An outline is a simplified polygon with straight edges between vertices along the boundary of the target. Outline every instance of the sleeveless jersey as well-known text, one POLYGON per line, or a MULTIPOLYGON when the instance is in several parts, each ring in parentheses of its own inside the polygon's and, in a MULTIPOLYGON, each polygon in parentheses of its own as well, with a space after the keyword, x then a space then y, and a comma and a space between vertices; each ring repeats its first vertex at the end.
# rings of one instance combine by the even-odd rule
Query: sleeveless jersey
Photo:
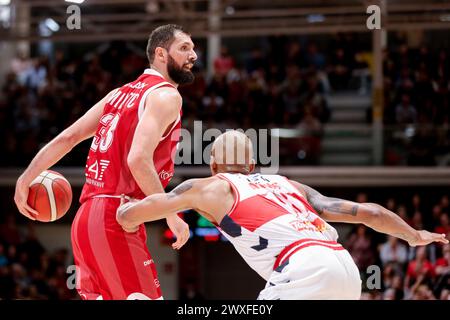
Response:
POLYGON ((277 264, 277 259, 281 252, 292 244, 300 242, 322 244, 336 246, 340 245, 335 242, 338 237, 336 230, 322 219, 318 215, 305 198, 285 177, 277 175, 266 175, 256 174, 246 175, 225 173, 216 176, 229 182, 235 195, 235 202, 230 212, 225 215, 218 228, 222 233, 234 246, 250 267, 267 280, 277 264))
MULTIPOLYGON (((156 70, 146 69, 138 79, 119 88, 114 91, 105 105, 104 110, 90 148, 85 169, 86 181, 82 191, 80 199, 81 203, 94 196, 117 196, 124 194, 133 198, 141 199, 145 196, 132 175, 127 163, 127 159, 137 124, 144 110, 146 98, 150 92, 162 87, 173 87, 156 70)), ((181 126, 181 109, 180 114, 169 131, 161 140, 154 153, 153 162, 163 187, 167 186, 174 173, 174 159, 176 148, 179 138, 179 130, 181 126)))

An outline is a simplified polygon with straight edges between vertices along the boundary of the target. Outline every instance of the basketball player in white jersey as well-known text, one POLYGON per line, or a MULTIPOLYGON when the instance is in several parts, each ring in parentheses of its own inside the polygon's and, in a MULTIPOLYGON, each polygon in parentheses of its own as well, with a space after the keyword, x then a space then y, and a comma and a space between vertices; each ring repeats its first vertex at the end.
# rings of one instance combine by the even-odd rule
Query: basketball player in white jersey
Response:
POLYGON ((444 235, 413 229, 397 215, 379 205, 370 203, 358 203, 324 196, 310 187, 278 175, 251 174, 255 167, 251 142, 244 134, 237 131, 229 131, 218 137, 213 144, 210 165, 213 176, 208 178, 187 180, 168 194, 154 194, 140 201, 123 202, 117 211, 117 220, 127 232, 133 232, 144 222, 162 219, 173 213, 192 208, 213 223, 234 246, 239 253, 250 266, 267 281, 266 287, 260 293, 258 299, 359 299, 361 292, 361 282, 358 269, 349 253, 337 242, 338 234, 327 222, 363 223, 374 230, 395 236, 408 242, 411 246, 426 245, 432 242, 448 243, 444 235))

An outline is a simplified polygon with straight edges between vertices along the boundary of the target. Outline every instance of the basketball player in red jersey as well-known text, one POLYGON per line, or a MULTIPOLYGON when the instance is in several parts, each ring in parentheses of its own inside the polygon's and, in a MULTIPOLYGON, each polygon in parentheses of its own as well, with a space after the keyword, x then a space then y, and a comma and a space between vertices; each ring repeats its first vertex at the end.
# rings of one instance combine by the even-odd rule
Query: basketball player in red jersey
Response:
MULTIPOLYGON (((165 25, 155 29, 148 40, 147 53, 150 65, 138 79, 112 91, 94 106, 82 117, 56 137, 37 154, 23 174, 18 179, 14 198, 19 211, 32 220, 38 213, 27 204, 28 186, 39 173, 51 167, 81 141, 93 137, 85 169, 86 180, 80 199, 81 205, 72 225, 72 247, 77 270, 77 288, 82 299, 162 299, 155 266, 146 246, 146 233, 143 225, 132 233, 126 233, 116 221, 116 210, 120 203, 120 195, 124 194, 131 198, 141 199, 153 193, 162 193, 173 175, 175 150, 179 135, 182 99, 177 89, 178 84, 191 83, 194 78, 191 69, 197 57, 189 34, 178 25, 165 25)), ((172 247, 178 250, 189 238, 189 226, 175 214, 167 215, 167 224, 177 238, 172 247)))
POLYGON ((140 201, 123 202, 117 212, 117 220, 126 229, 132 231, 145 222, 164 218, 173 212, 192 208, 216 225, 250 266, 268 282, 259 295, 258 299, 359 299, 361 292, 361 282, 358 269, 349 253, 337 241, 338 235, 336 231, 328 222, 362 223, 377 231, 389 234, 407 241, 411 246, 424 245, 434 242, 448 243, 443 234, 435 234, 424 230, 418 231, 412 228, 394 213, 377 204, 367 203, 358 203, 324 196, 307 186, 278 175, 251 174, 255 167, 251 142, 244 134, 237 131, 229 131, 218 137, 213 144, 210 167, 213 177, 187 180, 168 194, 154 194, 140 201))

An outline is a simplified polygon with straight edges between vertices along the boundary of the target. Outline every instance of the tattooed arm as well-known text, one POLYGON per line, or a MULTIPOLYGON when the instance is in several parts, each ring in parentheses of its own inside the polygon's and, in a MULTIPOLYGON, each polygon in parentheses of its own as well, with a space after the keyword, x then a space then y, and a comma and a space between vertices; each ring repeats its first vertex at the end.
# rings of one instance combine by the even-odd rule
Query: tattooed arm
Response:
POLYGON ((416 230, 411 227, 396 214, 385 208, 377 204, 369 203, 357 203, 336 198, 332 198, 324 196, 309 186, 303 185, 294 181, 290 181, 305 196, 310 204, 323 219, 330 222, 361 223, 379 232, 391 235, 395 237, 400 238, 408 242, 410 246, 425 245, 434 242, 448 243, 444 235, 432 233, 425 230, 416 230))
POLYGON ((196 179, 192 179, 184 182, 179 185, 170 192, 153 194, 140 201, 134 201, 125 203, 122 199, 121 205, 117 210, 116 218, 119 224, 126 229, 131 230, 143 223, 162 219, 181 211, 188 209, 192 207, 193 199, 198 193, 196 190, 196 179))

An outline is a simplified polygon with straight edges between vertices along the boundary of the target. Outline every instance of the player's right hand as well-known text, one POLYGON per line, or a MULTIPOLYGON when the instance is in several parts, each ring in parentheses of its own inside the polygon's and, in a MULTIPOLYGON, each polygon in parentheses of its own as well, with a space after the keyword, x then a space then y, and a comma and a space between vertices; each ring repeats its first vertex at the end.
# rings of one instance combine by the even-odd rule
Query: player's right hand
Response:
POLYGON ((14 198, 15 203, 20 213, 26 217, 32 220, 36 220, 35 216, 39 215, 39 213, 28 205, 27 200, 28 200, 29 188, 29 184, 25 183, 22 179, 23 178, 19 178, 16 183, 15 193, 14 198))

